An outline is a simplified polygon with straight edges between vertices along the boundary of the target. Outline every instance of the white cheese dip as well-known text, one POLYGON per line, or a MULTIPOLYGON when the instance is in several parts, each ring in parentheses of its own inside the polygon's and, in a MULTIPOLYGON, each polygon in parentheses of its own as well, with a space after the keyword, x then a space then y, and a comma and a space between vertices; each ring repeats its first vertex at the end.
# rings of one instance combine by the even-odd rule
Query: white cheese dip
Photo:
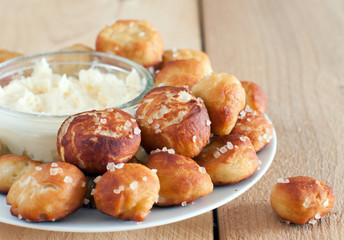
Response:
POLYGON ((36 64, 31 76, 13 80, 6 86, 0 88, 0 105, 7 108, 23 112, 56 115, 67 115, 88 110, 97 109, 101 109, 118 106, 133 99, 141 92, 143 87, 139 80, 139 76, 136 70, 132 70, 126 78, 122 79, 111 73, 103 73, 94 67, 86 70, 81 70, 78 74, 78 78, 70 77, 54 73, 44 58, 36 64))

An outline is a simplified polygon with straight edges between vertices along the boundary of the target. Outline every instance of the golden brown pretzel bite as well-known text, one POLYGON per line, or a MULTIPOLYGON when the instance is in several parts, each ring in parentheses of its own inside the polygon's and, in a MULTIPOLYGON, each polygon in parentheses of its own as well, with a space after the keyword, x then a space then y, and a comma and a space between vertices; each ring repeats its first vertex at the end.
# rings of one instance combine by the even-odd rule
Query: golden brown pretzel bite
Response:
POLYGON ((115 54, 132 60, 146 67, 155 65, 161 62, 163 53, 163 42, 159 32, 147 21, 139 20, 119 20, 110 26, 105 27, 98 35, 96 42, 96 51, 97 51, 115 54))
POLYGON ((75 166, 71 164, 60 162, 53 162, 36 166, 36 167, 20 177, 11 187, 7 196, 7 204, 11 205, 11 214, 29 222, 55 221, 66 217, 82 206, 87 187, 86 179, 83 173, 75 166))
POLYGON ((186 89, 168 86, 153 89, 140 101, 140 105, 136 113, 136 118, 142 132, 142 145, 148 153, 153 150, 165 147, 174 149, 176 153, 186 156, 191 157, 197 156, 203 147, 206 145, 210 135, 210 123, 207 111, 201 99, 197 99, 189 93, 186 89))
POLYGON ((106 171, 106 167, 109 162, 119 163, 129 161, 135 154, 140 146, 141 134, 135 119, 129 114, 121 110, 109 108, 110 109, 95 111, 89 111, 73 115, 66 119, 59 129, 57 141, 57 145, 58 153, 62 161, 76 165, 84 171, 91 174, 101 174, 106 171))
POLYGON ((288 221, 297 224, 314 223, 324 215, 328 213, 333 207, 335 199, 335 195, 331 187, 313 178, 305 176, 300 176, 296 177, 292 177, 283 179, 281 178, 277 180, 278 182, 275 186, 271 194, 271 204, 276 214, 286 221, 288 221))
POLYGON ((155 172, 152 171, 143 165, 135 163, 127 163, 125 164, 119 164, 110 166, 108 171, 100 178, 96 185, 94 196, 95 203, 98 210, 106 214, 122 220, 144 221, 149 214, 152 207, 157 198, 160 187, 159 180, 155 172))
POLYGON ((166 152, 157 152, 150 155, 147 160, 146 165, 153 170, 156 169, 160 183, 160 190, 157 205, 161 206, 178 205, 184 205, 208 194, 213 191, 213 185, 209 176, 204 168, 199 166, 195 161, 187 157, 181 155, 173 154, 166 152))
POLYGON ((231 134, 224 136, 213 136, 210 140, 210 142, 195 159, 198 164, 206 169, 211 178, 214 185, 226 185, 235 183, 247 178, 253 174, 257 169, 259 165, 259 161, 255 151, 249 139, 243 135, 235 134, 231 134))

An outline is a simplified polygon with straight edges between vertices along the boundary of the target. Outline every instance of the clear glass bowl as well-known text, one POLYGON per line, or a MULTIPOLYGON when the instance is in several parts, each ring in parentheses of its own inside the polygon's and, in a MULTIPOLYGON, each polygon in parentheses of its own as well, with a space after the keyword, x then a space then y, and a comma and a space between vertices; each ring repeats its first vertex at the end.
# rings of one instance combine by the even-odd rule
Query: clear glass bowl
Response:
MULTIPOLYGON (((119 109, 121 109, 134 115, 140 101, 143 97, 153 86, 153 78, 147 69, 127 59, 113 55, 96 52, 76 51, 60 51, 56 52, 43 53, 25 56, 13 59, 0 64, 0 86, 4 87, 12 80, 24 76, 30 76, 37 62, 44 58, 47 60, 54 73, 65 74, 68 76, 73 76, 82 69, 96 68, 105 73, 111 73, 121 77, 126 77, 134 68, 139 76, 139 80, 143 86, 141 92, 131 100, 118 106, 110 106, 119 109)), ((37 114, 21 112, 13 110, 0 106, 0 139, 2 142, 5 153, 9 153, 21 155, 26 155, 35 160, 39 160, 45 162, 49 162, 58 160, 56 145, 56 139, 58 130, 63 121, 69 116, 67 115, 59 115, 37 114)))

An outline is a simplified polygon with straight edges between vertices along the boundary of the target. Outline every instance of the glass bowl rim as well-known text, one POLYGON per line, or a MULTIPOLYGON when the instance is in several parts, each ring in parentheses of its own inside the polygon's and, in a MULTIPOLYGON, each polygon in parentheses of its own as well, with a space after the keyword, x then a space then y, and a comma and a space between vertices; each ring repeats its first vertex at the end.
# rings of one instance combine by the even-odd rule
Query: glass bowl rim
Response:
MULTIPOLYGON (((93 51, 74 51, 65 50, 61 51, 55 51, 30 54, 14 58, 6 61, 0 64, 0 71, 4 68, 9 66, 14 63, 29 59, 32 59, 46 56, 62 54, 83 54, 92 55, 98 57, 110 58, 111 59, 127 64, 140 73, 146 78, 146 83, 142 92, 134 98, 127 102, 117 106, 113 106, 110 108, 122 109, 126 108, 131 107, 137 104, 139 100, 141 100, 148 91, 152 89, 154 81, 151 73, 145 68, 141 65, 126 58, 116 55, 105 53, 93 51)), ((66 118, 74 114, 69 114, 57 115, 41 113, 31 113, 23 112, 7 108, 0 105, 0 114, 5 114, 14 116, 18 117, 33 118, 31 119, 41 120, 45 119, 50 120, 57 119, 66 118)), ((88 110, 91 111, 92 109, 88 110)))

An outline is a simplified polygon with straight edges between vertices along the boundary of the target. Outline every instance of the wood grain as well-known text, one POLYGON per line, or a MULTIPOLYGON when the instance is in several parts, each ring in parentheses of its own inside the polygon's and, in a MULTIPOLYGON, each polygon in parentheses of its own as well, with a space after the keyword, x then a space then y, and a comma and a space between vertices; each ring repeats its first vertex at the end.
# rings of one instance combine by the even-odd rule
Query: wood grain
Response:
MULTIPOLYGON (((166 48, 179 47, 186 47, 201 48, 201 43, 197 0, 184 1, 136 0, 119 1, 101 0, 84 1, 80 0, 67 0, 55 1, 33 0, 28 1, 12 0, 0 1, 0 48, 21 52, 25 54, 52 51, 77 43, 81 43, 94 47, 95 38, 100 30, 107 25, 118 19, 144 19, 149 21, 161 32, 166 48)), ((0 224, 0 239, 10 240, 15 239, 71 239, 75 240, 104 239, 213 239, 212 213, 208 212, 200 216, 177 223, 164 226, 134 231, 110 233, 66 233, 35 230, 11 226, 6 224, 0 224)))
POLYGON ((240 79, 256 82, 263 88, 269 101, 268 114, 272 120, 277 131, 278 141, 277 153, 272 166, 262 180, 246 193, 218 210, 220 234, 220 239, 342 239, 344 235, 343 199, 344 153, 343 141, 344 137, 343 111, 344 95, 344 47, 343 43, 344 35, 344 2, 340 0, 325 1, 319 0, 290 1, 278 0, 254 0, 250 1, 230 0, 221 0, 215 1, 203 0, 203 13, 205 44, 205 49, 210 56, 215 71, 222 71, 234 74, 240 79), (333 210, 316 225, 299 226, 283 224, 274 213, 269 202, 269 196, 277 178, 295 176, 299 175, 310 176, 325 182, 334 188, 337 198, 333 210))

